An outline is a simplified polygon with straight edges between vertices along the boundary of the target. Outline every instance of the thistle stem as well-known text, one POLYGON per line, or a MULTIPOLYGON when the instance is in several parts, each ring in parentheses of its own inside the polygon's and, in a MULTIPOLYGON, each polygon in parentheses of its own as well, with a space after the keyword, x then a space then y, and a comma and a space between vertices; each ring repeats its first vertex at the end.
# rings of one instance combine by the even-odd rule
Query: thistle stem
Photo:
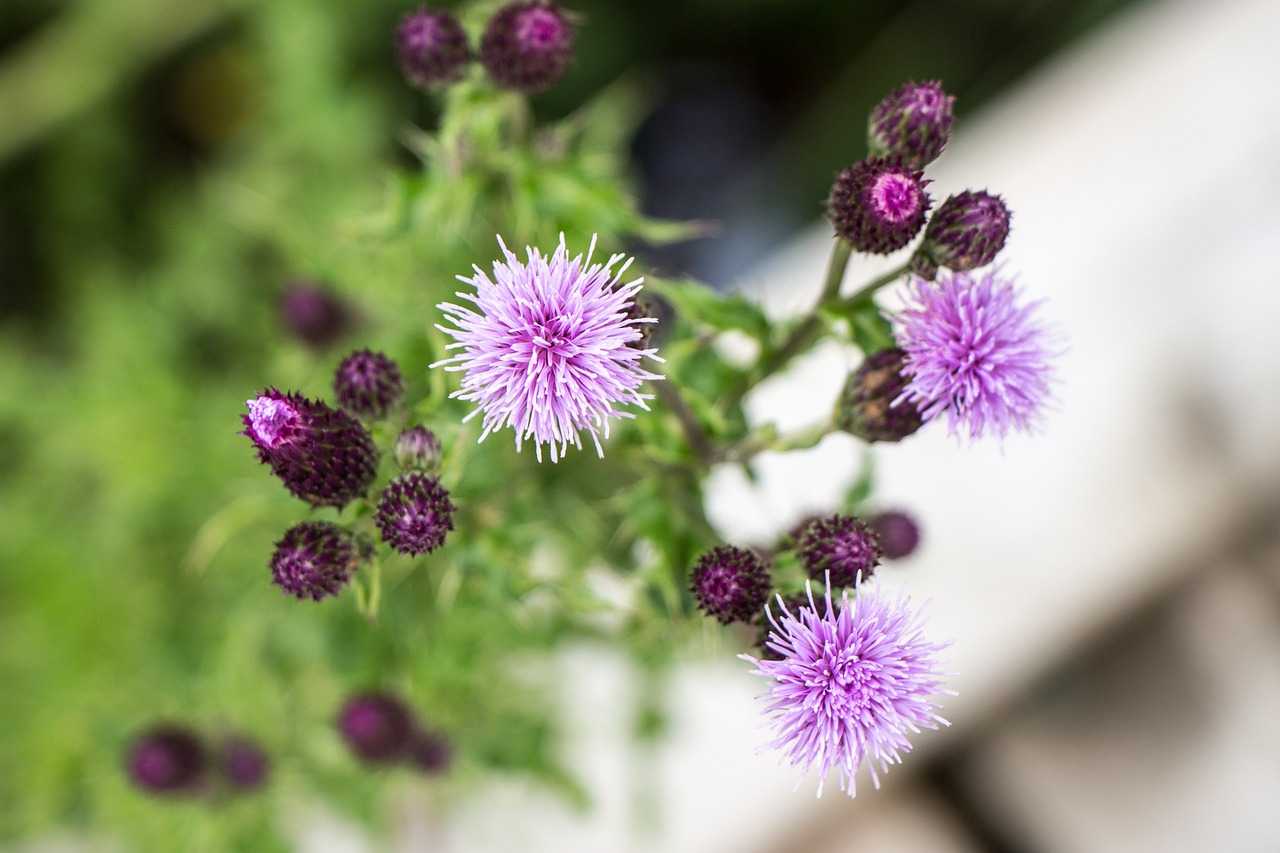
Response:
POLYGON ((681 427, 690 448, 705 468, 713 461, 714 450, 711 441, 678 387, 671 379, 652 383, 656 396, 675 416, 681 427))

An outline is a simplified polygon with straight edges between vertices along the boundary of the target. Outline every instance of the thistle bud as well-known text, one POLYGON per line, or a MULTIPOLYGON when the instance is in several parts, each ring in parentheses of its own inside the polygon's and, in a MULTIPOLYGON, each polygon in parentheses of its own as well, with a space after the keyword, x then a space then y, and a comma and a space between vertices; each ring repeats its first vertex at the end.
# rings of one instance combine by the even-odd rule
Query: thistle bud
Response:
POLYGON ((398 62, 404 76, 412 85, 425 90, 437 89, 461 79, 472 56, 465 31, 455 17, 447 12, 423 8, 406 16, 397 30, 396 53, 398 62))
POLYGON ((400 401, 405 389, 405 384, 397 364, 383 353, 366 349, 351 353, 339 365, 335 373, 333 386, 339 406, 348 413, 364 419, 375 420, 382 418, 390 408, 400 401))
POLYGON ((413 742, 414 722, 411 712, 399 698, 384 693, 365 693, 353 697, 344 704, 338 716, 337 728, 349 747, 361 760, 371 764, 389 764, 405 758, 413 742))
POLYGON ((734 621, 749 622, 755 618, 763 607, 771 589, 772 583, 769 567, 763 558, 753 551, 731 546, 719 546, 701 556, 691 571, 690 579, 693 596, 703 611, 726 625, 734 621))
POLYGON ((397 439, 393 452, 396 463, 402 470, 420 470, 433 474, 439 469, 442 455, 441 444, 436 434, 420 425, 403 431, 397 439))
POLYGON ((333 523, 322 521, 309 521, 297 524, 290 528, 276 545, 270 564, 273 582, 287 594, 293 595, 300 600, 307 598, 317 601, 340 592, 347 584, 351 576, 358 568, 360 557, 352 537, 344 530, 333 523))
POLYGON ((447 770, 452 763, 453 752, 451 742, 443 735, 434 731, 421 728, 415 732, 409 748, 408 762, 424 773, 431 775, 441 774, 447 770))
POLYGON ((919 544, 920 532, 916 522, 909 514, 899 511, 887 511, 874 516, 869 523, 875 531, 882 548, 884 557, 888 559, 902 559, 913 553, 919 544))
POLYGON ((543 91, 557 82, 567 69, 572 57, 573 26, 569 16, 560 5, 540 0, 510 3, 498 10, 487 24, 481 40, 480 59, 491 80, 501 88, 529 94, 543 91))
POLYGON ((248 792, 261 788, 269 775, 270 761, 266 753, 256 741, 244 735, 232 735, 225 738, 221 744, 218 764, 221 776, 230 789, 240 792, 248 792))
POLYGON ((939 82, 933 81, 919 84, 909 83, 884 98, 872 111, 869 119, 868 140, 871 157, 892 157, 910 169, 921 169, 939 156, 948 142, 953 124, 952 106, 955 97, 946 95, 939 82))
POLYGON ((905 353, 900 348, 889 348, 872 354, 848 378, 840 396, 835 417, 836 427, 868 442, 896 442, 916 432, 923 424, 923 418, 913 402, 900 398, 909 381, 902 375, 905 353))
POLYGON ((401 554, 416 555, 432 551, 443 544, 448 532, 453 530, 452 514, 454 507, 447 491, 436 478, 418 471, 411 471, 395 478, 387 485, 377 505, 376 520, 384 542, 401 554))
POLYGON ((324 350, 333 346, 352 331, 356 324, 355 312, 348 304, 336 295, 316 285, 304 282, 295 282, 286 286, 279 299, 279 310, 282 324, 290 334, 315 350, 324 350))
POLYGON ((912 271, 932 281, 939 266, 956 271, 967 271, 991 263, 1004 245, 1010 228, 1010 212, 1001 198, 983 191, 967 191, 947 198, 939 207, 930 220, 924 238, 912 261, 912 271))
POLYGON ((804 568, 812 578, 820 580, 828 577, 830 585, 844 587, 856 585, 859 579, 869 577, 874 571, 882 555, 882 550, 875 533, 870 526, 855 516, 835 514, 810 522, 797 542, 796 554, 804 568))
POLYGON ((164 794, 194 791, 199 788, 207 765, 206 750, 198 735, 186 727, 174 725, 159 725, 143 733, 135 739, 129 751, 126 763, 128 774, 137 787, 150 792, 164 794))
POLYGON ((927 183, 922 173, 888 159, 862 160, 839 173, 832 187, 828 203, 828 214, 837 234, 858 251, 879 254, 888 254, 907 245, 924 224, 931 200, 924 188, 927 183))

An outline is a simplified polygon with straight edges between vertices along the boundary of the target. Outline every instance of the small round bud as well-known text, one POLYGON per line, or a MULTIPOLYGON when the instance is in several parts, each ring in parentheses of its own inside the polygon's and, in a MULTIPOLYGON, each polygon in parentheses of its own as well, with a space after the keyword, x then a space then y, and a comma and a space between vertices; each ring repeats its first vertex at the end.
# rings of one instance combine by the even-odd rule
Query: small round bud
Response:
POLYGON ((409 749, 408 761, 416 768, 426 774, 433 775, 444 773, 452 764, 453 752, 451 742, 442 734, 431 730, 419 729, 415 733, 409 749))
POLYGON ((912 554, 919 544, 920 532, 916 521, 909 515, 900 511, 885 511, 873 517, 870 523, 876 534, 882 548, 884 557, 888 559, 902 559, 912 554))
POLYGON ((437 89, 461 79, 472 57, 465 32, 455 17, 447 12, 423 8, 404 17, 397 31, 396 50, 397 59, 403 74, 412 85, 425 90, 437 89))
POLYGON ((353 309, 338 296, 316 285, 304 282, 293 282, 285 287, 279 299, 279 309, 282 325, 293 336, 315 350, 325 350, 335 345, 352 331, 356 323, 353 309))
POLYGON ((338 593, 346 586, 359 564, 359 555, 352 537, 344 530, 331 522, 321 521, 310 521, 297 524, 290 528, 276 545, 270 564, 273 582, 287 594, 293 595, 300 600, 307 598, 318 601, 338 593))
POLYGON ((130 748, 127 759, 127 770, 132 781, 138 788, 155 793, 168 793, 191 792, 200 786, 207 764, 206 751, 198 735, 186 727, 174 725, 159 725, 137 736, 130 748))
POLYGON ((350 414, 369 420, 376 420, 384 417, 389 409, 400 401, 405 389, 405 384, 397 364, 383 353, 365 349, 351 353, 339 365, 335 373, 333 385, 339 406, 350 414))
POLYGON ((441 443, 435 434, 423 426, 419 425, 403 431, 397 439, 393 453, 396 462, 402 470, 420 470, 432 473, 437 471, 441 462, 442 452, 441 443))
POLYGON ((417 471, 411 471, 392 479, 383 492, 377 506, 376 521, 384 542, 401 554, 416 555, 432 551, 444 544, 447 533, 453 529, 452 514, 454 507, 447 491, 436 478, 417 471))
POLYGON ((351 750, 362 760, 371 764, 389 764, 405 758, 413 742, 414 722, 412 714, 401 700, 386 693, 367 693, 354 696, 346 702, 340 711, 337 722, 337 728, 351 750))
POLYGON ((760 555, 753 551, 732 546, 718 546, 701 556, 691 571, 691 591, 702 610, 725 625, 735 621, 749 622, 755 618, 763 607, 771 589, 772 581, 768 565, 760 555))
POLYGON ((966 271, 992 263, 1005 244, 1010 228, 1010 212, 1001 198, 983 191, 966 191, 947 198, 939 207, 930 220, 921 245, 912 260, 913 271, 932 281, 939 266, 956 271, 966 271))
POLYGON ((923 424, 923 417, 913 402, 901 398, 909 380, 902 373, 905 356, 904 350, 895 347, 879 351, 866 358, 860 367, 850 374, 840 396, 835 417, 836 427, 868 442, 896 442, 916 432, 923 424))
POLYGON ((893 157, 905 166, 914 169, 921 169, 939 156, 949 140, 954 120, 952 113, 954 97, 946 94, 938 81, 920 83, 909 83, 884 98, 870 113, 868 135, 869 147, 872 157, 893 157))
POLYGON ((802 565, 812 578, 820 580, 828 577, 832 587, 856 586, 859 578, 869 577, 879 563, 882 551, 874 532, 866 523, 854 516, 834 514, 811 522, 797 541, 796 554, 802 565))
POLYGON ((924 188, 927 183, 921 173, 887 159, 862 160, 839 173, 832 187, 828 203, 828 215, 838 235, 859 252, 887 254, 906 246, 924 225, 931 201, 924 188))
POLYGON ((570 18, 558 4, 535 0, 531 2, 509 3, 498 10, 487 24, 481 40, 480 59, 491 80, 501 88, 529 94, 543 91, 557 82, 567 69, 572 57, 573 26, 570 18))
POLYGON ((261 462, 268 465, 291 493, 314 506, 332 506, 340 508, 367 491, 375 478, 378 458, 371 436, 360 423, 344 412, 332 409, 322 402, 310 400, 297 393, 285 394, 272 387, 245 403, 250 413, 241 416, 246 428, 240 432, 253 440, 261 462))
POLYGON ((230 789, 240 792, 248 792, 261 788, 269 775, 270 761, 266 753, 256 741, 244 735, 231 735, 224 739, 221 745, 219 759, 219 768, 221 776, 230 789))

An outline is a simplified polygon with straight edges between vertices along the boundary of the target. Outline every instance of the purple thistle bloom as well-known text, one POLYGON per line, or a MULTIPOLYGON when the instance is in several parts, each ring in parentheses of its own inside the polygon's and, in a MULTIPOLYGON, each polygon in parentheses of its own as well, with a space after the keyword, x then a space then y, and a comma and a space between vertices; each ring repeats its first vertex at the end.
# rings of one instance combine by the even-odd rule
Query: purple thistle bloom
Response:
POLYGON ((936 284, 915 277, 909 285, 907 303, 899 318, 898 342, 907 355, 903 374, 910 378, 903 398, 916 404, 927 422, 945 413, 953 436, 964 426, 972 439, 993 433, 1003 439, 1010 429, 1025 430, 1034 425, 1049 395, 1054 372, 1049 362, 1054 354, 1048 332, 1033 314, 1039 302, 1019 305, 1017 288, 991 270, 980 273, 940 274, 936 284))
POLYGON ((510 3, 498 10, 487 24, 481 39, 480 54, 481 62, 492 81, 501 88, 529 94, 542 91, 552 86, 566 71, 572 59, 573 22, 560 5, 540 0, 510 3))
POLYGON ((447 303, 438 305, 458 328, 437 327, 457 340, 448 348, 462 348, 462 353, 431 365, 465 373, 460 388, 451 395, 478 405, 464 420, 483 412, 481 441, 493 431, 512 426, 518 451, 525 439, 532 438, 540 461, 544 442, 549 446, 553 463, 563 456, 569 444, 582 448, 580 431, 587 430, 602 457, 601 437, 608 437, 610 419, 633 416, 614 407, 633 403, 647 410, 649 396, 638 391, 642 382, 661 378, 638 366, 644 356, 660 361, 655 350, 632 347, 642 336, 639 326, 654 320, 630 316, 642 279, 623 284, 620 279, 632 261, 628 259, 616 272, 611 267, 625 256, 615 253, 606 264, 590 264, 595 238, 586 256, 568 257, 563 235, 557 248, 549 258, 530 247, 524 264, 498 239, 506 260, 493 262, 494 281, 476 266, 474 278, 457 277, 475 287, 475 293, 457 293, 478 309, 447 303))
POLYGON ((832 187, 828 202, 828 215, 837 234, 859 252, 887 254, 906 246, 924 225, 932 201, 924 189, 927 182, 921 173, 890 159, 870 159, 858 162, 839 173, 832 187))
POLYGON ((241 416, 246 428, 239 433, 251 437, 262 463, 270 465, 273 472, 295 496, 315 506, 342 507, 368 489, 376 476, 377 452, 370 435, 360 423, 344 412, 332 409, 323 402, 310 400, 297 393, 285 394, 274 388, 269 388, 245 403, 250 413, 241 416))
POLYGON ((383 492, 377 506, 376 521, 384 541, 395 550, 403 554, 416 555, 432 551, 443 544, 448 532, 454 529, 452 515, 454 508, 447 491, 436 478, 417 471, 411 471, 392 479, 383 492))
POLYGON ((360 556, 351 535, 333 523, 324 521, 309 521, 299 523, 290 528, 278 542, 270 562, 273 581, 287 594, 293 595, 300 600, 307 598, 317 601, 340 592, 348 583, 351 575, 358 567, 360 556))
POLYGON ((352 353, 343 359, 336 370, 333 383, 336 399, 342 409, 353 415, 371 420, 383 418, 390 408, 400 401, 405 389, 405 383, 397 364, 383 353, 364 349, 352 353))
POLYGON ((396 54, 402 73, 411 84, 425 90, 437 89, 460 79, 472 57, 466 34, 458 20, 448 12, 423 8, 406 16, 397 29, 396 54))
POLYGON ((126 763, 129 776, 137 787, 155 793, 189 792, 198 788, 207 765, 207 756, 205 748, 197 734, 184 726, 166 724, 153 727, 137 737, 130 748, 126 763))
POLYGON ((929 642, 922 634, 923 615, 909 607, 910 599, 900 594, 895 601, 883 596, 878 588, 860 590, 852 600, 846 590, 835 607, 828 586, 823 613, 807 582, 808 602, 792 611, 779 596, 780 616, 768 613, 772 630, 766 647, 780 659, 739 656, 757 666, 753 674, 772 679, 766 711, 776 736, 769 745, 784 751, 803 775, 816 766, 820 777, 818 796, 831 769, 839 768, 841 790, 856 795, 856 773, 866 757, 874 785, 880 787, 876 763, 883 773, 911 749, 906 733, 949 724, 935 713, 935 697, 945 692, 935 654, 948 645, 929 642))
POLYGON ((891 156, 912 168, 921 169, 938 157, 948 142, 954 121, 952 111, 954 97, 947 95, 937 80, 920 84, 909 83, 884 98, 872 111, 869 121, 869 146, 874 156, 891 156))
POLYGON ((759 614, 766 603, 772 584, 769 566, 759 554, 747 549, 731 546, 718 546, 702 555, 690 573, 691 591, 702 610, 725 625, 735 621, 749 622, 759 614))
POLYGON ((864 578, 870 577, 878 565, 883 552, 875 532, 861 519, 851 515, 834 514, 813 520, 807 525, 799 537, 795 548, 796 556, 808 574, 815 579, 827 578, 828 583, 840 587, 855 586, 864 578))

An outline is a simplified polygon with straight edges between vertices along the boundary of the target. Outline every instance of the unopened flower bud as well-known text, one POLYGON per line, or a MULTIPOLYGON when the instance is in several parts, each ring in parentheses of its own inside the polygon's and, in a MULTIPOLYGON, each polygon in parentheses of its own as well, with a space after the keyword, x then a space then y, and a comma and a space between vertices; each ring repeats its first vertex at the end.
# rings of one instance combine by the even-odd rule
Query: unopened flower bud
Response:
POLYGON ((955 98, 946 94, 938 81, 920 83, 909 83, 884 98, 872 111, 869 121, 868 139, 871 156, 895 158, 910 169, 921 169, 938 157, 948 142, 953 124, 952 105, 955 98))
POLYGON ((355 313, 351 306, 335 294, 317 285, 300 281, 289 284, 280 295, 279 308, 282 324, 289 333, 313 349, 323 350, 333 346, 352 331, 356 323, 355 313))
POLYGON ((460 79, 472 57, 465 32, 455 17, 448 12, 423 8, 406 16, 397 30, 396 53, 402 73, 412 85, 425 90, 437 89, 460 79))
POLYGON ((244 735, 232 735, 225 738, 220 746, 219 767, 222 778, 231 789, 240 792, 248 792, 261 788, 268 777, 270 766, 270 761, 266 753, 256 741, 244 735))
POLYGON ((441 443, 435 434, 423 426, 419 425, 403 431, 397 439, 393 452, 397 465, 404 470, 421 470, 434 474, 439 468, 442 456, 441 443))
POLYGON ((340 592, 347 584, 351 576, 358 568, 360 557, 353 539, 346 531, 332 523, 324 521, 307 521, 292 526, 278 542, 270 562, 273 580, 285 593, 293 595, 300 600, 307 598, 317 601, 340 592))
POLYGON ((828 577, 831 587, 855 586, 859 579, 869 577, 879 563, 882 551, 874 531, 862 520, 852 515, 833 514, 811 522, 797 541, 796 554, 804 568, 812 578, 821 580, 828 577))
POLYGON ((572 57, 573 25, 570 17, 560 5, 542 0, 509 3, 498 10, 487 24, 481 39, 480 59, 490 78, 498 87, 528 94, 543 91, 557 82, 567 69, 572 57))
POLYGON ((205 748, 198 735, 188 727, 173 725, 159 725, 137 737, 130 748, 127 760, 127 768, 130 778, 137 787, 153 793, 176 793, 193 791, 199 788, 208 762, 205 748))
POLYGON ((900 511, 887 511, 874 516, 870 522, 877 535, 885 557, 889 559, 902 559, 912 554, 917 548, 920 538, 919 528, 915 520, 908 514, 900 511))
POLYGON ((360 418, 375 420, 382 418, 392 406, 399 402, 405 390, 405 384, 397 364, 383 353, 366 349, 351 353, 339 365, 335 373, 333 386, 338 404, 345 411, 360 418))
POLYGON ((927 183, 922 173, 888 159, 872 159, 858 162, 839 173, 832 187, 828 203, 828 214, 837 234, 859 252, 887 254, 906 246, 924 225, 931 201, 924 188, 927 183))
POLYGON ((763 607, 771 589, 772 583, 769 567, 763 558, 752 550, 730 546, 718 546, 701 556, 691 571, 691 590, 701 609, 725 625, 735 621, 748 622, 754 619, 763 607))
POLYGON ((415 725, 412 714, 405 704, 395 696, 383 693, 365 693, 353 697, 346 702, 340 712, 337 721, 338 730, 352 751, 362 760, 371 764, 389 764, 405 758, 413 742, 415 725))
POLYGON ((392 479, 383 492, 377 506, 376 521, 384 542, 401 554, 416 555, 432 551, 443 544, 448 532, 453 530, 452 514, 454 507, 447 491, 436 478, 419 471, 410 471, 392 479))
POLYGON ((882 350, 871 355, 849 376, 841 393, 836 413, 836 427, 869 442, 896 442, 916 432, 923 424, 923 417, 913 402, 901 398, 909 380, 903 374, 905 352, 895 347, 882 350))
POLYGON ((956 271, 967 271, 991 263, 1004 245, 1010 228, 1010 212, 1001 198, 983 191, 966 191, 947 198, 934 213, 925 231, 924 239, 912 260, 912 271, 932 281, 939 266, 956 271))
POLYGON ((419 728, 415 733, 409 748, 408 762, 424 773, 431 775, 443 774, 452 765, 453 751, 450 741, 442 734, 435 731, 419 728))

